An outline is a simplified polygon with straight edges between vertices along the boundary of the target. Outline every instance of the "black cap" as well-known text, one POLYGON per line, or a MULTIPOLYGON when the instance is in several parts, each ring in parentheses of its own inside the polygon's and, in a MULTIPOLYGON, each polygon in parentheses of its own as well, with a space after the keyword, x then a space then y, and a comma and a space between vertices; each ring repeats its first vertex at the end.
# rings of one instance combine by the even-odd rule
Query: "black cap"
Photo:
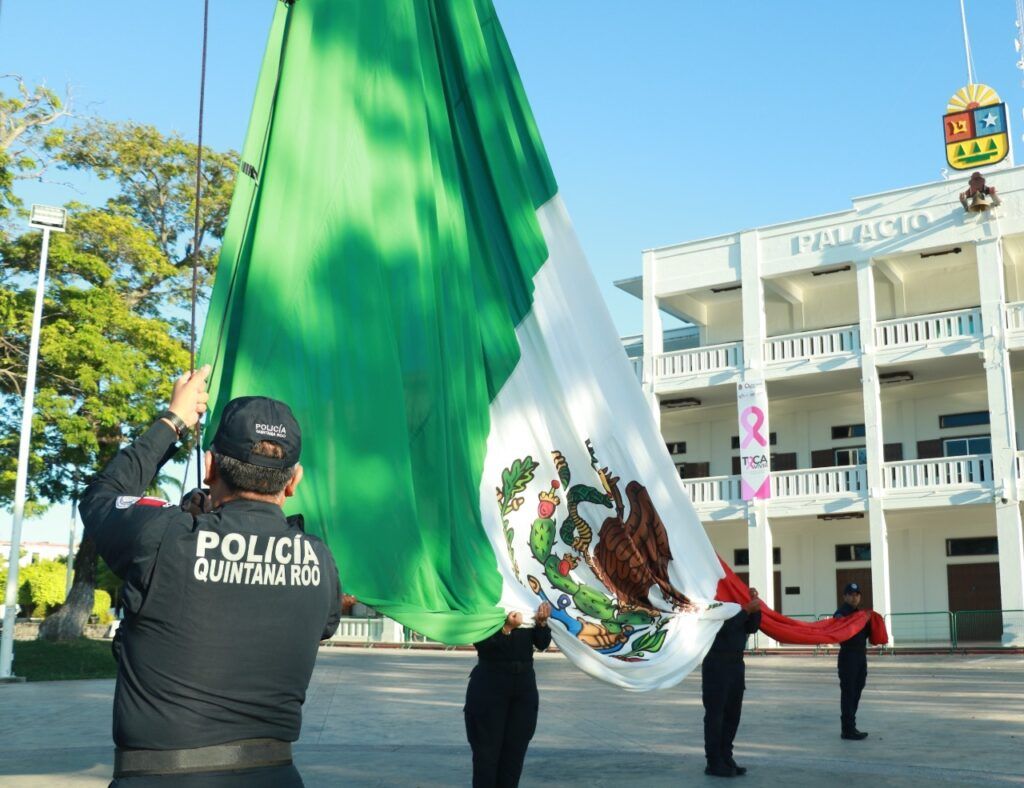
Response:
POLYGON ((280 401, 264 397, 250 396, 232 399, 224 408, 212 445, 215 452, 231 457, 242 462, 273 468, 290 468, 298 462, 301 451, 301 430, 289 406, 280 401), (262 441, 271 441, 281 446, 285 455, 280 458, 269 457, 252 453, 253 446, 262 441))
POLYGON ((859 584, 855 582, 852 582, 847 584, 844 590, 844 595, 853 594, 860 594, 861 590, 859 584))

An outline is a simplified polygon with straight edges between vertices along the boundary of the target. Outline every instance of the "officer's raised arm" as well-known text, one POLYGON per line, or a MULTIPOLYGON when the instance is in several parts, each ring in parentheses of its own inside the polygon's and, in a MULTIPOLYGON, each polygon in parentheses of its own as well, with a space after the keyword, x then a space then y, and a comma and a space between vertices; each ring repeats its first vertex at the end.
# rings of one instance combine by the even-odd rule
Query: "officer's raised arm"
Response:
POLYGON ((140 559, 146 554, 135 549, 147 531, 162 530, 173 516, 184 514, 179 510, 162 509, 160 501, 152 501, 141 497, 161 468, 177 451, 177 442, 185 431, 195 426, 207 406, 206 379, 210 371, 208 366, 183 376, 175 383, 169 409, 161 414, 149 429, 132 444, 119 452, 85 489, 80 507, 85 532, 95 540, 99 553, 115 573, 123 578, 133 563, 141 570, 140 559))

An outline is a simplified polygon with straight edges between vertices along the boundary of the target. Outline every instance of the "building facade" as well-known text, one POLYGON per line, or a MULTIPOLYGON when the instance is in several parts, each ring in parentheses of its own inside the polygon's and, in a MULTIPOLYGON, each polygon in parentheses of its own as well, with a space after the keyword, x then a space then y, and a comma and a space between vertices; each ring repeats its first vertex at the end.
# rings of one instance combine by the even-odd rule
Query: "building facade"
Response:
POLYGON ((888 618, 891 636, 927 639, 949 625, 949 612, 1002 610, 1002 614, 959 616, 977 630, 959 639, 1024 643, 1024 549, 1021 508, 1024 480, 1024 450, 1017 424, 1024 416, 1024 168, 1007 168, 988 176, 1002 198, 1001 206, 979 213, 968 213, 958 199, 968 176, 856 198, 847 211, 649 250, 643 254, 643 275, 617 284, 643 301, 643 337, 625 341, 681 476, 716 550, 785 614, 809 616, 834 611, 840 587, 852 579, 863 583, 867 603, 888 618), (740 496, 737 384, 765 381, 768 394, 772 473, 770 501, 747 503, 740 496), (665 332, 665 313, 691 325, 665 332))

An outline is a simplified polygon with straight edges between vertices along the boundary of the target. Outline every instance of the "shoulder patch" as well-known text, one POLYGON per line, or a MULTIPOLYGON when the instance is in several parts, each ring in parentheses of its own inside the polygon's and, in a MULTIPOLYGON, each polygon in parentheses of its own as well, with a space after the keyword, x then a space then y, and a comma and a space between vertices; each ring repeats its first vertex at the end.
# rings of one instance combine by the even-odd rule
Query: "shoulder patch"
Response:
POLYGON ((119 509, 127 509, 135 505, 158 508, 164 508, 173 507, 172 503, 161 499, 150 497, 126 496, 119 496, 115 502, 115 507, 119 509))

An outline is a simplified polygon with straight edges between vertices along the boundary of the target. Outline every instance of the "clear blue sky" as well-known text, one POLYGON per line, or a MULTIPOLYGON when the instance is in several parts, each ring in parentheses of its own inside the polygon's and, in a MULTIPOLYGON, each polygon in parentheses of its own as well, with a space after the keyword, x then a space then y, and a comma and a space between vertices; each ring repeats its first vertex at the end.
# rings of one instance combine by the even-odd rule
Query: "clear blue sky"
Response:
MULTIPOLYGON (((958 0, 861 0, 854 2, 722 0, 715 2, 576 0, 495 0, 569 211, 621 334, 637 333, 641 325, 640 302, 612 287, 612 281, 638 274, 644 248, 847 208, 851 197, 937 179, 945 163, 940 118, 951 95, 966 82, 958 0)), ((0 9, 0 73, 15 72, 58 88, 70 83, 80 112, 145 122, 195 138, 202 1, 160 3, 123 0, 3 0, 0 9)), ((212 0, 205 140, 217 148, 241 147, 270 16, 277 0, 212 0)), ((1022 161, 1022 74, 1015 66, 1013 0, 966 0, 977 80, 992 85, 1008 104, 1022 161)), ((29 184, 20 189, 23 199, 58 203, 101 193, 88 186, 84 196, 55 185, 29 184)))

